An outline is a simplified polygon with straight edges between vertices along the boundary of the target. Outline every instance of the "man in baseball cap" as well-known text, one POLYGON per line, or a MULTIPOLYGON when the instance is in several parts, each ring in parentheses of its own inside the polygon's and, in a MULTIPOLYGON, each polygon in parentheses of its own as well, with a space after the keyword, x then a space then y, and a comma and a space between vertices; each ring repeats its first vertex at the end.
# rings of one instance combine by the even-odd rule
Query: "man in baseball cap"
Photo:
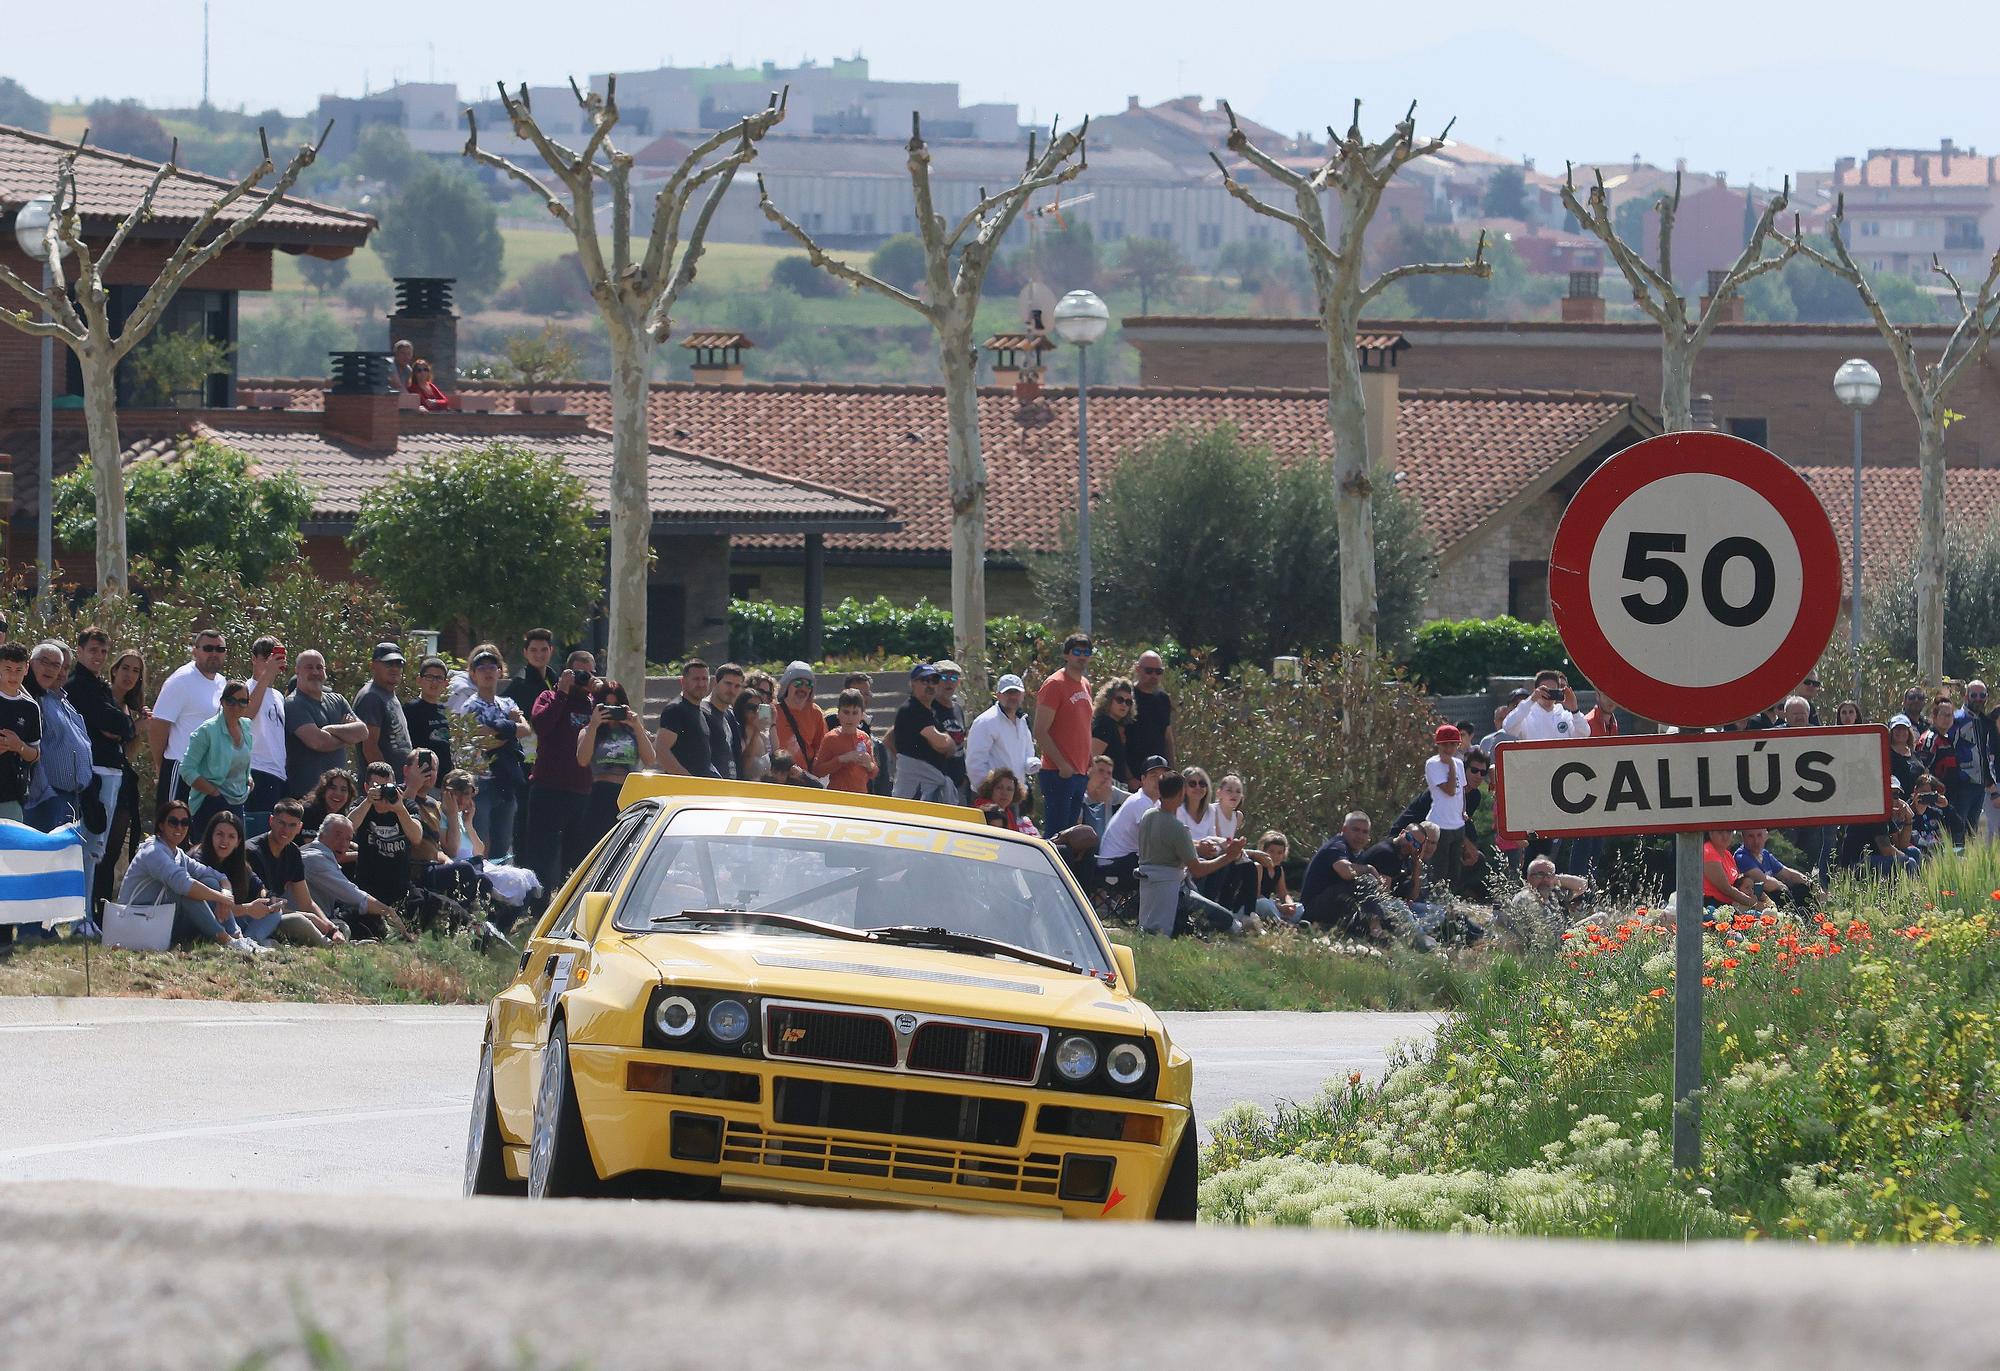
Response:
POLYGON ((1439 836, 1425 884, 1439 891, 1449 890, 1452 877, 1461 863, 1465 828, 1465 774, 1463 762, 1457 754, 1462 740, 1461 731, 1449 722, 1437 727, 1434 737, 1438 752, 1425 763, 1425 779, 1431 803, 1427 818, 1437 826, 1439 836))
POLYGON ((950 804, 958 800, 945 766, 954 749, 952 739, 938 727, 933 707, 941 674, 933 665, 920 663, 910 671, 910 696, 896 712, 891 735, 897 756, 893 792, 896 798, 918 799, 950 804))
POLYGON ((1011 770, 1018 781, 1018 792, 1025 797, 1031 793, 1030 780, 1039 767, 1039 758, 1035 752, 1032 725, 1023 712, 1025 685, 1020 675, 1004 674, 996 682, 994 703, 972 721, 966 737, 966 772, 975 788, 992 772, 999 769, 1011 770))

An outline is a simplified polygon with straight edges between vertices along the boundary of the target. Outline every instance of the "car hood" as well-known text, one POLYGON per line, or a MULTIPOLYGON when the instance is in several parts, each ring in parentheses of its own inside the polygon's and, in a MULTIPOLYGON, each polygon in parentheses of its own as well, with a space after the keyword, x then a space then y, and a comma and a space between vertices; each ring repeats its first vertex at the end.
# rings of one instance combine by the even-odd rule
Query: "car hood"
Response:
POLYGON ((623 948, 651 964, 664 983, 731 989, 758 996, 815 1000, 1119 1033, 1161 1035, 1159 1020, 1143 1002, 1093 976, 1061 971, 1011 960, 935 949, 871 944, 822 937, 732 932, 623 934, 623 948))

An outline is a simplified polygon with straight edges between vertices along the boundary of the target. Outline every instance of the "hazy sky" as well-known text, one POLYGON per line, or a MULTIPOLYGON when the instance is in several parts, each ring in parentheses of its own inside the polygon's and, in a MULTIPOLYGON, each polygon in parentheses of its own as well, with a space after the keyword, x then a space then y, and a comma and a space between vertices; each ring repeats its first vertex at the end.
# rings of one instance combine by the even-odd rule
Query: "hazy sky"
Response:
MULTIPOLYGON (((1456 112, 1467 140, 1552 163, 1642 155, 1757 180, 1881 144, 1934 144, 1941 135, 2000 153, 2000 104, 1985 97, 2000 75, 2000 6, 1947 0, 1903 11, 1839 0, 1809 6, 1690 0, 1675 6, 1557 1, 1508 7, 1472 0, 1358 4, 1303 0, 1086 0, 1085 4, 774 0, 765 4, 640 0, 553 5, 544 0, 482 0, 477 5, 291 5, 262 0, 211 0, 211 93, 217 105, 305 112, 323 91, 354 95, 400 78, 454 80, 464 89, 502 77, 543 82, 614 68, 866 54, 879 78, 959 81, 967 101, 1010 100, 1041 120, 1185 94, 1220 95, 1283 130, 1342 123, 1355 93, 1387 121, 1414 95, 1439 119, 1456 112)), ((201 0, 93 0, 91 38, 79 42, 73 9, 11 2, 0 70, 47 98, 135 95, 151 103, 194 103, 201 90, 201 0)))

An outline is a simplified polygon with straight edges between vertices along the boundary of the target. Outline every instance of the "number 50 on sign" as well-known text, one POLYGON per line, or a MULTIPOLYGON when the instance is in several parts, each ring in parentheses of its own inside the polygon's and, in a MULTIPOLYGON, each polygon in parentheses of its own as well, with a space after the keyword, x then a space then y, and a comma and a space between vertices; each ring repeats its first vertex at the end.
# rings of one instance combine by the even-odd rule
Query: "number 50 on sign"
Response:
POLYGON ((1642 718, 1683 726, 1710 726, 1742 719, 1784 698, 1812 668, 1830 636, 1842 596, 1839 555, 1830 523, 1811 488, 1781 458, 1726 433, 1694 432, 1663 435, 1618 455, 1582 485, 1559 526, 1550 561, 1550 609, 1580 674, 1642 718))

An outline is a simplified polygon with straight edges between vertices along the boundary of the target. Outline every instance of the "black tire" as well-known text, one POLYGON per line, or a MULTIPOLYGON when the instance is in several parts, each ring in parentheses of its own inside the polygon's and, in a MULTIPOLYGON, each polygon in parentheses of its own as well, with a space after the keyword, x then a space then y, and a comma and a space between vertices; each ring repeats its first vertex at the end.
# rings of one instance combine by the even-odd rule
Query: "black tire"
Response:
POLYGON ((1185 1128, 1154 1215, 1156 1221, 1193 1222, 1197 1219, 1198 1157, 1197 1128, 1191 1117, 1185 1128))
POLYGON ((469 1129, 464 1180, 464 1195, 526 1195, 526 1182, 508 1179, 505 1166, 505 1144, 501 1133, 496 1102, 493 1095, 491 1046, 483 1045, 469 1129))
POLYGON ((591 1157, 581 1119, 569 1063, 566 1024, 558 1020, 550 1034, 536 1098, 534 1131, 527 1194, 533 1199, 590 1197, 601 1193, 602 1188, 591 1157))

